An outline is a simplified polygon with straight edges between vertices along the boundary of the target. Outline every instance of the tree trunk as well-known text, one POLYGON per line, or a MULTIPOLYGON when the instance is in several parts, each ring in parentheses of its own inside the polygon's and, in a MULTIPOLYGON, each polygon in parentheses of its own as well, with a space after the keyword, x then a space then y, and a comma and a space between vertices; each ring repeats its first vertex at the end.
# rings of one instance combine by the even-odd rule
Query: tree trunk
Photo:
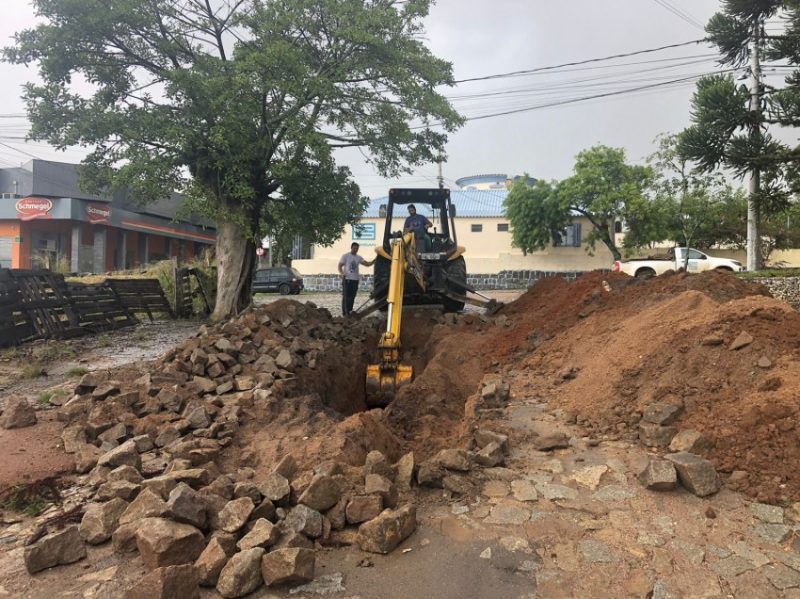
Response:
MULTIPOLYGON (((746 264, 747 270, 752 271, 761 270, 762 266, 760 247, 760 207, 756 198, 760 188, 760 167, 755 163, 751 168, 748 188, 747 213, 747 231, 746 264)), ((761 72, 759 52, 759 34, 761 25, 758 17, 754 17, 750 51, 750 98, 749 109, 753 117, 750 127, 750 140, 757 142, 760 135, 760 128, 763 122, 761 107, 761 72)))
POLYGON ((615 261, 622 260, 622 256, 614 241, 612 229, 607 222, 605 222, 598 225, 594 225, 600 232, 601 239, 612 254, 615 261))
POLYGON ((762 270, 762 263, 760 229, 760 212, 758 203, 755 197, 757 192, 759 183, 758 171, 754 170, 751 174, 751 181, 747 203, 747 244, 746 248, 747 270, 752 271, 762 270))
POLYGON ((255 259, 255 245, 252 240, 248 239, 243 228, 239 225, 232 222, 223 222, 218 225, 216 245, 218 263, 216 305, 211 317, 211 321, 221 321, 237 314, 249 306, 252 300, 252 282, 255 259))

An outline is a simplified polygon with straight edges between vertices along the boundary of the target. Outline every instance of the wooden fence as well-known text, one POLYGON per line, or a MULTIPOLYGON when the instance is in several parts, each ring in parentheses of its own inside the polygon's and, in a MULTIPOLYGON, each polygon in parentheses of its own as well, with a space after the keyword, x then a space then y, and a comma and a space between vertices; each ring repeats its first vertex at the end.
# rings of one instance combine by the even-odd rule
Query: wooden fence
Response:
POLYGON ((172 310, 157 279, 113 279, 97 284, 66 283, 62 275, 45 270, 0 269, 0 347, 5 347, 36 339, 61 339, 79 336, 87 333, 121 328, 138 324, 135 313, 146 313, 152 321, 154 313, 165 313, 174 318, 172 310))

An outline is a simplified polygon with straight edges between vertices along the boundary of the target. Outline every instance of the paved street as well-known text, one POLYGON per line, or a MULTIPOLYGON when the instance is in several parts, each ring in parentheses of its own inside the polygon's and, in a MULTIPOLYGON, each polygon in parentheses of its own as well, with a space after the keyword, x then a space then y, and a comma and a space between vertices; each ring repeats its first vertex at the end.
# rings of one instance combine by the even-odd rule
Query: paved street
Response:
MULTIPOLYGON (((278 300, 284 298, 292 299, 303 303, 312 302, 318 306, 328 309, 334 317, 341 315, 341 293, 325 293, 309 292, 298 295, 282 296, 278 294, 259 294, 255 296, 255 303, 260 305, 270 303, 278 300)), ((484 295, 502 302, 510 302, 514 300, 522 294, 525 290, 498 290, 496 291, 486 291, 482 292, 484 295)), ((368 299, 368 293, 361 290, 356 298, 356 307, 362 306, 368 299)), ((467 305, 465 311, 479 311, 482 309, 476 306, 467 305)))

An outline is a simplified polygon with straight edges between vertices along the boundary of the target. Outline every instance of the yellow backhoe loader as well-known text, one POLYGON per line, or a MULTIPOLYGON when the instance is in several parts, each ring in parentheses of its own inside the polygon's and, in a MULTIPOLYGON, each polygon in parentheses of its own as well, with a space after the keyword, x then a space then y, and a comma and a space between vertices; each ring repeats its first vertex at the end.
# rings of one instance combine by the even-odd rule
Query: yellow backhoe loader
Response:
POLYGON ((459 311, 469 302, 486 308, 489 313, 494 313, 503 305, 479 293, 467 284, 466 268, 463 256, 465 248, 457 245, 454 223, 455 209, 451 204, 449 189, 391 189, 386 210, 386 220, 383 245, 376 248, 377 255, 373 290, 369 304, 358 309, 355 314, 358 318, 379 309, 386 309, 387 317, 385 330, 379 343, 380 363, 367 365, 366 384, 366 403, 372 407, 383 407, 390 403, 398 389, 413 380, 413 367, 400 363, 400 341, 403 304, 441 304, 445 311, 459 311), (395 205, 413 204, 420 206, 430 206, 435 225, 432 231, 419 238, 412 232, 392 232, 393 210, 395 205), (424 246, 420 252, 417 244, 420 240, 424 246), (471 298, 468 294, 478 295, 481 299, 471 298))

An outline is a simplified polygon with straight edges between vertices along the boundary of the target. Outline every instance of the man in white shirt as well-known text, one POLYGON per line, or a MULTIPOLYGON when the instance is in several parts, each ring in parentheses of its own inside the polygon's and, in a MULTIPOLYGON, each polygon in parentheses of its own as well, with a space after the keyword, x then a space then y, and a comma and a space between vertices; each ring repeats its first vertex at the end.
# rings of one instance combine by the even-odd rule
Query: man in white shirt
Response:
POLYGON ((342 312, 345 316, 352 312, 360 280, 359 265, 372 266, 375 261, 368 261, 358 254, 359 244, 355 242, 351 244, 351 251, 343 255, 339 262, 338 267, 339 273, 342 277, 342 287, 343 291, 342 300, 342 312))

